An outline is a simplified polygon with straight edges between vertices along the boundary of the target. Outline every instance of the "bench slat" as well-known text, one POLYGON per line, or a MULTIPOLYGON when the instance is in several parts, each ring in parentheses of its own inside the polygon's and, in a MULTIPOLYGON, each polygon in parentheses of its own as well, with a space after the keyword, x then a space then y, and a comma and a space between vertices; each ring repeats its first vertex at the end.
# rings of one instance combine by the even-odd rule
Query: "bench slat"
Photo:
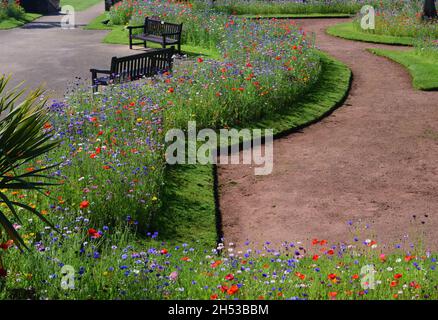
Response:
POLYGON ((93 91, 97 90, 98 85, 108 85, 111 81, 118 83, 136 80, 145 77, 149 77, 159 73, 157 72, 171 71, 173 65, 172 61, 174 53, 174 47, 167 49, 158 49, 139 54, 117 58, 118 57, 113 57, 111 61, 111 69, 106 73, 110 73, 109 77, 97 77, 98 70, 92 69, 92 77, 93 91))

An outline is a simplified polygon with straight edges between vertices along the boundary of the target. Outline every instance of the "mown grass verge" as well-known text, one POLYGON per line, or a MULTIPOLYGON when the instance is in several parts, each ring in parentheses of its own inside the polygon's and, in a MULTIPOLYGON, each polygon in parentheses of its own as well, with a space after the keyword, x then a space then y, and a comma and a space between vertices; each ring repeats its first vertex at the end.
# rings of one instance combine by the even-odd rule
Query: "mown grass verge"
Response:
POLYGON ((11 29, 25 25, 27 23, 31 22, 40 17, 41 17, 41 14, 30 13, 26 13, 23 19, 17 19, 13 17, 11 17, 5 20, 0 21, 0 30, 11 29))
POLYGON ((104 0, 61 0, 60 3, 61 6, 68 5, 70 5, 74 7, 75 11, 82 11, 87 9, 93 6, 99 4, 97 3, 102 3, 102 10, 104 7, 104 3, 103 5, 104 0))
POLYGON ((162 198, 163 200, 163 207, 160 213, 154 218, 152 229, 158 231, 161 239, 174 243, 181 243, 185 242, 194 243, 198 240, 203 244, 210 246, 214 246, 218 239, 218 234, 216 218, 216 205, 215 205, 213 165, 175 165, 167 167, 165 182, 162 198))
POLYGON ((368 49, 371 53, 388 58, 404 66, 409 72, 412 78, 413 85, 417 90, 433 91, 438 90, 438 57, 421 55, 414 50, 404 51, 398 51, 382 49, 368 49))
POLYGON ((365 42, 374 43, 388 44, 393 45, 401 45, 410 46, 414 45, 415 39, 408 37, 400 37, 384 35, 374 34, 370 33, 362 32, 356 29, 353 22, 344 22, 330 27, 326 29, 327 34, 345 39, 365 42))

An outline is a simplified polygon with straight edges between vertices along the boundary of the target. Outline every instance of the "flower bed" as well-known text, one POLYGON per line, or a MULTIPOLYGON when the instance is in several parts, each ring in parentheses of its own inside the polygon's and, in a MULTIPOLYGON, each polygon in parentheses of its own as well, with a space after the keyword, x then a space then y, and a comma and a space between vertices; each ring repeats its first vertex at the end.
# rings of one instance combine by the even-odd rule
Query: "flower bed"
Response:
MULTIPOLYGON (((242 19, 230 19, 220 14, 214 20, 211 12, 193 10, 190 18, 197 17, 199 22, 209 20, 210 27, 202 32, 188 24, 186 42, 213 47, 222 58, 218 61, 199 57, 192 61, 177 63, 172 74, 166 73, 151 79, 108 88, 104 93, 91 97, 89 93, 78 91, 70 95, 65 102, 54 102, 50 108, 51 120, 45 126, 45 130, 54 130, 63 141, 61 146, 22 171, 33 171, 59 162, 59 167, 53 174, 62 185, 50 189, 46 195, 15 191, 8 195, 13 200, 24 201, 55 223, 62 234, 44 230, 41 222, 32 220, 14 225, 33 249, 30 255, 19 256, 11 251, 4 260, 15 274, 29 267, 38 271, 30 281, 39 288, 43 288, 49 267, 46 261, 70 261, 81 264, 82 255, 97 259, 112 259, 111 250, 107 250, 110 243, 122 244, 135 239, 133 230, 125 231, 126 219, 131 226, 144 232, 160 209, 161 191, 164 184, 164 132, 170 128, 185 128, 188 120, 196 120, 199 127, 221 128, 225 126, 244 125, 290 106, 317 81, 321 68, 319 55, 315 53, 311 39, 292 22, 278 21, 253 21, 242 19), (89 248, 85 248, 88 236, 95 240, 89 248), (99 242, 104 230, 110 240, 99 242)), ((158 1, 143 1, 137 13, 148 14, 147 8, 173 21, 185 15, 191 6, 158 1), (169 15, 169 7, 174 8, 174 18, 169 15)), ((52 298, 60 298, 57 288, 48 295, 52 298)))
MULTIPOLYGON (((234 14, 238 15, 247 14, 320 14, 328 13, 333 14, 355 14, 365 2, 369 2, 371 1, 355 0, 340 0, 332 1, 312 0, 308 1, 296 0, 271 0, 267 1, 259 0, 219 0, 214 2, 216 10, 224 12, 228 14, 234 14)), ((200 1, 195 1, 195 4, 202 6, 206 2, 200 1)))
POLYGON ((144 243, 135 242, 128 228, 115 232, 91 229, 84 219, 78 218, 75 223, 71 223, 65 231, 69 236, 60 241, 54 234, 50 243, 34 242, 38 251, 18 258, 16 254, 7 255, 6 262, 10 269, 7 275, 7 287, 14 287, 15 291, 0 291, 0 298, 11 297, 21 291, 21 298, 46 299, 253 299, 281 300, 286 299, 407 299, 437 299, 437 256, 414 247, 406 240, 392 248, 397 252, 387 255, 380 253, 383 248, 380 243, 366 238, 367 230, 362 225, 351 226, 353 233, 361 233, 361 238, 355 237, 349 245, 336 246, 323 239, 314 239, 308 243, 284 243, 277 247, 267 242, 263 244, 246 243, 240 250, 221 244, 216 248, 206 248, 195 243, 169 244, 156 241, 157 233, 150 234, 151 240, 144 243), (63 278, 59 272, 64 265, 73 265, 75 274, 74 288, 67 290, 62 289, 63 278), (77 230, 89 228, 85 235, 77 230), (35 293, 28 288, 38 288, 35 293), (407 247, 406 252, 400 247, 407 247))
MULTIPOLYGON (((62 184, 45 195, 15 192, 11 195, 37 208, 59 228, 60 234, 42 226, 39 221, 29 220, 15 226, 32 250, 24 256, 5 239, 0 241, 5 269, 0 270, 0 286, 6 283, 6 290, 0 290, 0 298, 15 298, 19 288, 23 298, 44 299, 142 299, 147 298, 216 299, 251 298, 277 299, 342 298, 436 298, 436 261, 432 255, 415 250, 393 256, 383 257, 373 250, 375 243, 368 241, 364 246, 369 253, 364 255, 359 247, 335 247, 317 240, 313 246, 317 253, 304 257, 301 245, 286 244, 279 250, 266 249, 259 252, 252 245, 252 251, 234 252, 218 256, 218 251, 199 244, 165 244, 157 241, 157 234, 150 235, 152 239, 146 241, 136 236, 136 230, 145 231, 155 214, 159 214, 162 188, 164 182, 163 134, 170 127, 184 128, 188 120, 196 120, 199 127, 221 128, 225 126, 244 125, 294 106, 294 102, 318 80, 321 64, 306 34, 291 22, 261 21, 227 18, 217 15, 217 34, 210 37, 209 33, 196 37, 197 31, 188 28, 186 42, 216 46, 222 59, 218 61, 200 57, 191 62, 176 64, 173 74, 163 74, 152 79, 109 88, 101 95, 90 97, 88 93, 77 92, 69 97, 66 103, 52 103, 52 121, 45 125, 45 130, 55 129, 64 144, 31 167, 21 169, 32 170, 60 162, 61 166, 54 174, 62 184), (374 262, 379 273, 379 289, 375 291, 362 289, 359 280, 361 266, 374 262), (65 281, 59 273, 65 264, 75 268, 75 289, 64 290, 65 281)), ((172 4, 163 4, 161 11, 156 9, 158 1, 143 1, 154 6, 155 13, 162 16, 172 4)), ((143 6, 137 17, 148 14, 143 6)), ((182 11, 191 7, 177 5, 182 11)))
MULTIPOLYGON (((314 84, 320 74, 319 56, 313 51, 313 42, 291 22, 242 20, 228 20, 222 28, 222 38, 228 40, 217 43, 218 49, 223 59, 219 61, 199 57, 193 62, 187 61, 176 64, 173 74, 166 73, 142 82, 111 87, 101 95, 90 98, 87 93, 77 92, 69 97, 65 103, 56 103, 52 105, 53 118, 46 128, 54 128, 63 142, 62 146, 35 165, 34 169, 60 162, 60 168, 53 174, 62 181, 62 186, 52 190, 49 199, 38 195, 29 195, 29 202, 51 215, 56 212, 68 210, 74 218, 78 210, 95 223, 116 226, 129 215, 144 227, 148 226, 152 217, 159 210, 161 189, 164 183, 164 132, 171 128, 186 128, 188 121, 194 120, 200 128, 220 128, 237 124, 244 125, 288 107, 314 84), (88 203, 85 207, 80 203, 88 203)), ((14 197, 28 196, 18 193, 14 197)))
POLYGON ((360 27, 360 20, 356 18, 355 25, 356 30, 368 33, 400 37, 423 38, 427 38, 438 39, 438 23, 431 21, 422 21, 422 13, 424 1, 420 0, 406 1, 394 1, 386 0, 374 5, 376 14, 376 22, 374 30, 362 30, 360 27))

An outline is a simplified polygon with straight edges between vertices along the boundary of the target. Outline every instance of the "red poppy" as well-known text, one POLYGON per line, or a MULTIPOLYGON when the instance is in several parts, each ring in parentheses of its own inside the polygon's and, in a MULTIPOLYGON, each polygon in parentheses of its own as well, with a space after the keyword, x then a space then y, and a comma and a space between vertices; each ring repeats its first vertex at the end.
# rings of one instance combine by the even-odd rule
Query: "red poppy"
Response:
POLYGON ((328 256, 329 255, 333 255, 334 254, 334 250, 331 249, 327 251, 328 256))
POLYGON ((220 288, 220 289, 222 292, 226 292, 228 290, 228 286, 222 285, 220 288))
POLYGON ((317 261, 319 258, 319 256, 315 254, 312 259, 312 260, 317 261))
POLYGON ((390 286, 390 287, 394 287, 397 286, 398 282, 396 281, 391 281, 390 286))
POLYGON ((89 201, 85 200, 81 202, 79 207, 81 208, 79 209, 84 209, 90 206, 88 205, 90 204, 89 201))
POLYGON ((328 294, 330 298, 334 299, 335 297, 336 299, 337 293, 338 292, 329 292, 329 294, 328 294))
POLYGON ((174 88, 172 87, 168 89, 169 94, 170 93, 173 93, 174 92, 174 88))
POLYGON ((100 238, 102 236, 99 232, 92 228, 91 227, 88 231, 88 234, 92 237, 90 238, 96 239, 100 238))
POLYGON ((233 295, 238 292, 239 289, 237 285, 233 285, 227 290, 227 294, 232 295, 233 295))
POLYGON ((302 280, 303 280, 307 277, 305 275, 299 272, 295 272, 295 275, 301 279, 302 280))
POLYGON ((332 273, 328 275, 328 279, 333 280, 335 280, 337 276, 335 276, 337 275, 332 273))
POLYGON ((213 300, 217 300, 218 299, 218 295, 216 294, 214 294, 210 296, 210 299, 213 300))
POLYGON ((221 264, 222 264, 222 261, 220 260, 218 260, 214 262, 211 264, 212 269, 213 268, 215 268, 221 264))
POLYGON ((398 273, 394 275, 394 279, 400 279, 402 276, 403 275, 398 273))
POLYGON ((6 250, 14 244, 14 241, 13 240, 9 240, 4 243, 1 243, 0 245, 0 249, 6 250))
POLYGON ((352 277, 352 279, 356 279, 355 280, 359 278, 360 277, 356 274, 355 273, 352 277))
POLYGON ((202 63, 204 60, 200 57, 196 60, 200 63, 202 63))
POLYGON ((186 257, 182 257, 181 260, 184 261, 188 261, 191 259, 189 257, 185 256, 186 257))
POLYGON ((229 274, 225 276, 225 279, 230 281, 234 279, 234 275, 233 274, 229 274))
POLYGON ((160 253, 163 254, 163 255, 168 253, 168 250, 164 248, 162 249, 161 249, 160 253))
POLYGON ((415 281, 411 281, 413 282, 410 282, 410 286, 413 288, 418 289, 422 287, 417 283, 415 281))

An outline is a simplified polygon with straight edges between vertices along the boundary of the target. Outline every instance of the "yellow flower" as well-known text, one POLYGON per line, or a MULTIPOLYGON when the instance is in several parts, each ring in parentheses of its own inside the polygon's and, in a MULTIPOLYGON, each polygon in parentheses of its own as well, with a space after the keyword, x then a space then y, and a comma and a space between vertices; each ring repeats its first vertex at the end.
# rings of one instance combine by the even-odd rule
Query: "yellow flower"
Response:
POLYGON ((159 199, 155 196, 153 196, 152 199, 152 201, 156 201, 159 199))
POLYGON ((137 118, 137 122, 142 122, 144 120, 141 118, 137 118))

